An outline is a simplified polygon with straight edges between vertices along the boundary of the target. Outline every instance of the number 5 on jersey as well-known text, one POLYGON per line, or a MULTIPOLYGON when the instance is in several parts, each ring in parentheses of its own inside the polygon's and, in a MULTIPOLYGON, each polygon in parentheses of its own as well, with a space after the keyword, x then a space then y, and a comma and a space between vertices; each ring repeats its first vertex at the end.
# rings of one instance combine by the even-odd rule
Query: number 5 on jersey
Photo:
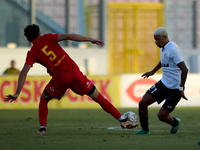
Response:
POLYGON ((46 49, 49 47, 46 45, 42 48, 42 52, 47 56, 48 56, 48 57, 50 61, 54 61, 57 57, 53 51, 51 50, 47 52, 46 49))

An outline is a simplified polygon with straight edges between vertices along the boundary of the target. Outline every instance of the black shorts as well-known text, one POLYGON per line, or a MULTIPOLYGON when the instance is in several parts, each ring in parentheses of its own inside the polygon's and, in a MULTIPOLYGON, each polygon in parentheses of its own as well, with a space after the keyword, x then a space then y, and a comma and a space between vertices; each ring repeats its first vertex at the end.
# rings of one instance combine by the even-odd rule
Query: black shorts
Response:
POLYGON ((149 89, 146 93, 147 93, 153 97, 157 102, 159 105, 163 100, 167 99, 166 100, 163 105, 162 107, 168 111, 171 112, 173 111, 180 100, 181 98, 180 93, 178 89, 170 89, 165 86, 161 81, 159 81, 149 89))

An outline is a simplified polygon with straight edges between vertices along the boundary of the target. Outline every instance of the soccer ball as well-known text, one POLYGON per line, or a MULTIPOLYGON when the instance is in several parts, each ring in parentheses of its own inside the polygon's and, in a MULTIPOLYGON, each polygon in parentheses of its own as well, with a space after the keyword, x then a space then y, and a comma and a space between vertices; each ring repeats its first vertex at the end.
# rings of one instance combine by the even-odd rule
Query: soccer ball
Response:
POLYGON ((128 117, 128 120, 132 121, 134 125, 138 125, 137 126, 139 125, 138 116, 137 117, 136 113, 129 111, 123 114, 123 117, 124 115, 127 119, 128 117))

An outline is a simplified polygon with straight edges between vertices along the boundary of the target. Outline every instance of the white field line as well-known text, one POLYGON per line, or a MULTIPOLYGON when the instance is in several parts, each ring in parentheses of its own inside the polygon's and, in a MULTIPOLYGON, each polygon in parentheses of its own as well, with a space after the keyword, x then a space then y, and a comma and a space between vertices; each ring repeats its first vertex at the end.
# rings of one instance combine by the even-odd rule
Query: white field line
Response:
MULTIPOLYGON (((130 131, 136 132, 140 130, 141 128, 142 127, 138 127, 131 129, 123 129, 119 126, 107 127, 101 127, 97 124, 92 124, 92 126, 88 127, 69 127, 72 128, 86 128, 101 129, 99 128, 105 129, 105 128, 109 130, 115 130, 130 131)), ((169 125, 162 124, 164 125, 155 125, 153 124, 149 126, 150 130, 150 132, 166 132, 170 131, 171 127, 169 127, 171 126, 167 127, 169 125), (154 128, 158 128, 156 127, 163 128, 165 128, 161 130, 151 129, 154 128)), ((188 127, 188 129, 192 127, 193 128, 199 127, 200 125, 200 123, 196 124, 182 124, 179 126, 188 127)), ((54 123, 56 124, 51 124, 49 125, 56 126, 66 126, 65 124, 59 123, 54 123)), ((191 130, 185 130, 181 129, 177 132, 195 132, 191 130)))
MULTIPOLYGON (((169 125, 169 127, 167 130, 166 125, 151 125, 150 128, 150 132, 166 132, 170 131, 171 127, 169 125), (160 127, 158 128, 162 127, 165 127, 164 129, 160 130, 151 129, 153 128, 151 127, 155 128, 156 127, 160 127)), ((139 127, 131 129, 122 129, 121 127, 115 126, 113 127, 109 127, 106 129, 111 130, 118 130, 133 131, 138 131, 142 128, 140 127, 139 127)), ((195 132, 191 130, 185 130, 179 129, 178 133, 179 132, 184 132, 182 133, 187 132, 195 132)), ((190 124, 186 125, 181 125, 183 126, 190 127, 193 126, 191 127, 198 126, 199 128, 199 125, 195 124, 196 125, 190 124)))

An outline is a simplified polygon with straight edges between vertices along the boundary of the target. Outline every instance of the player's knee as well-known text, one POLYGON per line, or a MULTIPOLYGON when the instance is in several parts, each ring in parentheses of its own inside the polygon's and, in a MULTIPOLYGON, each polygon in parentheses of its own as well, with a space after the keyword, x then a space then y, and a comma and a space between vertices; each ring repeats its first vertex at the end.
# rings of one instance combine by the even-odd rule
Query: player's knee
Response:
POLYGON ((90 96, 97 91, 96 86, 95 88, 94 84, 92 88, 86 95, 90 96))
POLYGON ((93 87, 86 95, 90 96, 93 100, 96 100, 97 96, 98 98, 99 93, 95 86, 93 84, 93 87))
POLYGON ((158 119, 163 122, 165 122, 166 118, 166 117, 159 113, 158 114, 158 119))
POLYGON ((139 107, 142 107, 143 106, 143 102, 141 100, 139 103, 139 107))
POLYGON ((44 99, 48 101, 49 101, 53 98, 47 94, 45 90, 44 90, 40 98, 44 99))
POLYGON ((148 106, 155 102, 155 101, 147 92, 142 98, 140 102, 139 103, 139 107, 143 108, 141 107, 146 108, 148 107, 148 106))
POLYGON ((139 107, 141 108, 146 107, 144 108, 148 107, 145 102, 146 101, 141 100, 139 103, 139 107))

